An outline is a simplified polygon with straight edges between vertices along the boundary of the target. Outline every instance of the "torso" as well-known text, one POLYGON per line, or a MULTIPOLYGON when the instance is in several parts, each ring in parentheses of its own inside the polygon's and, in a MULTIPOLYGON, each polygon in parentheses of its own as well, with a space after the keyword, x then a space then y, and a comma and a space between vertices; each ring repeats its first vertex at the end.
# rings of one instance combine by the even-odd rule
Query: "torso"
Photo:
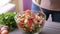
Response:
POLYGON ((49 10, 53 10, 60 11, 60 0, 41 0, 41 7, 49 10))

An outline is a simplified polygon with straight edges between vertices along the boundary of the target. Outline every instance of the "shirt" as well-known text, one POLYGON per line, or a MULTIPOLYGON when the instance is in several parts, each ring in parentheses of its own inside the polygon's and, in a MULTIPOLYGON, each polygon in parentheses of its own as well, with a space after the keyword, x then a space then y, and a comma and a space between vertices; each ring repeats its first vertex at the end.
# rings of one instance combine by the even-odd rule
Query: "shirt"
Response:
POLYGON ((41 0, 41 2, 40 7, 43 8, 50 10, 60 11, 60 0, 41 0))

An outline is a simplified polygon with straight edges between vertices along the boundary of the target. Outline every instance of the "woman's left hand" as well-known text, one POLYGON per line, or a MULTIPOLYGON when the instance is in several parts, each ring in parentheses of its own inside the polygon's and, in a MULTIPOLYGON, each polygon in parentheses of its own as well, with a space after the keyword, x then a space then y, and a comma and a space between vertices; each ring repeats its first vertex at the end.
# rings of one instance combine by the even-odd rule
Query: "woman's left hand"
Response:
POLYGON ((0 34, 8 34, 8 26, 2 26, 4 27, 0 27, 0 34))

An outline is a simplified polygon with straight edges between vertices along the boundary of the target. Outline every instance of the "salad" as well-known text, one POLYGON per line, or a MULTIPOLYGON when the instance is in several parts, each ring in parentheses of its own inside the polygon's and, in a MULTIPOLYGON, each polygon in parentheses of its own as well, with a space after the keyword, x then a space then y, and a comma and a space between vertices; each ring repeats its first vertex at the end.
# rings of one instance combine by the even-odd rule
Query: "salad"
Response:
POLYGON ((27 10, 21 15, 22 14, 17 14, 15 17, 15 18, 18 28, 20 28, 26 32, 29 32, 30 34, 38 31, 43 27, 45 19, 41 14, 39 17, 39 14, 35 14, 30 11, 31 10, 27 10))

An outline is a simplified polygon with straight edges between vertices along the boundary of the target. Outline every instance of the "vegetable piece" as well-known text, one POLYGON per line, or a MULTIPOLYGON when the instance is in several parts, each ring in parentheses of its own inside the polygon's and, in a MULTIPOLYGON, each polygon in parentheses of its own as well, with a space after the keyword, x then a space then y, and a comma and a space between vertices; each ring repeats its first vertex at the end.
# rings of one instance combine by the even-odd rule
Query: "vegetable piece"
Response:
POLYGON ((24 28, 28 29, 27 28, 29 27, 28 24, 24 24, 24 28))
POLYGON ((3 34, 8 34, 8 31, 6 30, 4 30, 0 33, 3 34))
POLYGON ((26 18, 24 23, 28 25, 28 28, 31 27, 32 23, 32 20, 27 18, 26 18))
POLYGON ((32 24, 32 20, 28 19, 27 25, 28 24, 30 28, 32 24))
POLYGON ((22 25, 19 21, 19 23, 17 23, 17 26, 20 28, 24 28, 23 23, 22 25))
POLYGON ((25 11, 24 14, 26 15, 31 14, 30 10, 29 9, 25 11))
POLYGON ((29 17, 33 20, 35 17, 35 15, 33 14, 29 17))
POLYGON ((23 18, 19 21, 23 23, 25 19, 26 18, 23 18))

